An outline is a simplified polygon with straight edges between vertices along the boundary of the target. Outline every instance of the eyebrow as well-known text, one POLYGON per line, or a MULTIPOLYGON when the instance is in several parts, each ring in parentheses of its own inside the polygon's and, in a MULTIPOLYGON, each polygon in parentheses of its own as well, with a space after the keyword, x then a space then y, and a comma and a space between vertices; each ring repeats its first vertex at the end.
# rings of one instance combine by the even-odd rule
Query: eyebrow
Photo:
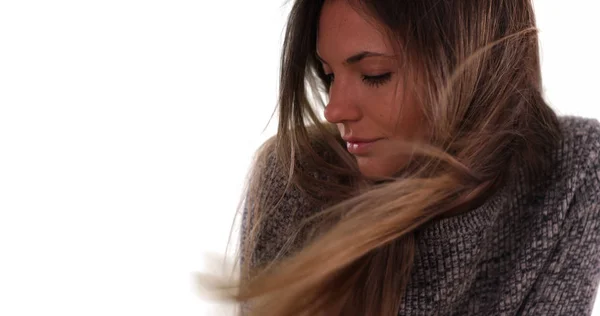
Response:
MULTIPOLYGON (((344 64, 351 65, 349 64, 354 64, 360 61, 365 58, 369 57, 382 56, 388 56, 382 53, 366 51, 363 51, 358 53, 347 58, 344 64)), ((323 60, 319 55, 320 54, 316 53, 315 54, 318 60, 325 64, 329 64, 323 60)))

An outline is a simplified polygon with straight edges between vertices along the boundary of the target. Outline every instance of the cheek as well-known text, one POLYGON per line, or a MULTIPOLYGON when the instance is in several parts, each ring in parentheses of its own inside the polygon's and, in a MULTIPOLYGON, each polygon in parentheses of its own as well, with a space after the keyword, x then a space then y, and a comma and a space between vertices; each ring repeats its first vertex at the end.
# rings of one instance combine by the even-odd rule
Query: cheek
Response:
POLYGON ((388 137, 397 138, 395 137, 411 138, 411 136, 419 126, 418 122, 420 121, 419 109, 410 97, 404 95, 402 89, 395 90, 395 86, 391 85, 386 89, 381 88, 371 96, 368 106, 365 110, 365 114, 373 121, 375 127, 380 129, 382 133, 388 137))
POLYGON ((401 114, 394 127, 395 131, 394 136, 407 140, 414 140, 420 137, 422 133, 423 126, 422 115, 418 114, 421 112, 412 104, 408 104, 401 110, 403 110, 401 114))
POLYGON ((422 111, 422 107, 416 102, 417 98, 412 95, 410 91, 405 91, 400 86, 396 93, 396 96, 388 109, 389 116, 388 125, 391 130, 392 135, 398 138, 408 140, 412 140, 419 136, 423 127, 423 120, 424 116, 422 111))
POLYGON ((393 89, 391 99, 388 95, 384 97, 379 96, 371 99, 376 102, 371 103, 367 111, 375 128, 380 129, 380 135, 384 135, 388 138, 383 145, 378 148, 372 155, 364 157, 357 157, 358 166, 363 174, 368 177, 387 176, 391 176, 407 164, 410 158, 410 154, 401 149, 394 149, 394 142, 398 140, 407 140, 407 141, 420 139, 425 126, 420 106, 414 102, 411 98, 399 96, 393 99, 393 89))

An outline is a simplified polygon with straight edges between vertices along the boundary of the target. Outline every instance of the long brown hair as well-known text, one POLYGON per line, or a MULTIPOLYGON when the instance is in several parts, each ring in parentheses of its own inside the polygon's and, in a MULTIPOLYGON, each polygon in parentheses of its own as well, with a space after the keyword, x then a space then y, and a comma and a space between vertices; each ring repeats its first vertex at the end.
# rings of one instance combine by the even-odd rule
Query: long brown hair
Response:
POLYGON ((328 82, 315 55, 318 20, 324 0, 295 0, 289 16, 281 61, 278 133, 259 150, 245 197, 245 210, 241 252, 242 276, 234 299, 250 307, 249 315, 396 315, 410 277, 415 247, 415 232, 436 218, 473 207, 492 194, 520 169, 525 171, 531 184, 551 165, 550 153, 560 139, 559 125, 555 114, 543 99, 542 94, 537 32, 531 0, 494 0, 348 1, 357 11, 385 26, 388 35, 402 53, 402 72, 405 77, 421 84, 415 88, 431 131, 427 142, 399 145, 410 150, 413 159, 392 178, 376 180, 362 178, 351 155, 345 151, 339 134, 332 125, 319 119, 324 102, 318 97, 329 90, 328 82), (276 257, 259 257, 265 246, 256 241, 286 193, 301 192, 314 203, 308 219, 291 224, 276 257), (274 197, 272 188, 282 183, 267 183, 274 168, 284 170, 285 190, 274 197))

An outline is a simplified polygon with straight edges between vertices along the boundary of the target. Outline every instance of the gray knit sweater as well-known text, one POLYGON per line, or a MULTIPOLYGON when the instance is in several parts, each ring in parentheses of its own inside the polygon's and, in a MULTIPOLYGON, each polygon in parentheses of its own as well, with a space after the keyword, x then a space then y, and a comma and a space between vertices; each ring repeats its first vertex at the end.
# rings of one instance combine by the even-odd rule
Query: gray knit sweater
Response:
MULTIPOLYGON (((437 220, 416 232, 417 247, 414 265, 406 293, 402 300, 401 315, 590 315, 600 279, 600 123, 594 120, 571 117, 560 117, 564 139, 557 153, 557 163, 548 177, 548 183, 532 188, 523 186, 523 179, 512 179, 480 207, 456 216, 437 220)), ((267 261, 275 255, 286 239, 285 229, 305 216, 304 211, 315 208, 298 192, 290 192, 285 195, 278 212, 267 222, 256 249, 257 260, 267 261)), ((267 172, 266 180, 273 184, 283 184, 285 176, 279 172, 267 172)))

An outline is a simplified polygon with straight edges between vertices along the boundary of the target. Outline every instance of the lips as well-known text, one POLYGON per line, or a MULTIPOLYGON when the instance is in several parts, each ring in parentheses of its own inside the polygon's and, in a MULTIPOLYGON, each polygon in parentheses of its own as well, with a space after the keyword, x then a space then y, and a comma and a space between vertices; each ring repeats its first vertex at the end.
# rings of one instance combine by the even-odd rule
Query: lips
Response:
POLYGON ((375 141, 379 139, 380 138, 374 138, 368 139, 368 138, 350 137, 346 137, 348 138, 343 138, 346 142, 357 143, 366 143, 375 141))
POLYGON ((375 143, 381 139, 368 139, 352 138, 348 138, 347 140, 346 138, 347 150, 351 153, 357 155, 361 155, 366 154, 370 151, 375 143))

